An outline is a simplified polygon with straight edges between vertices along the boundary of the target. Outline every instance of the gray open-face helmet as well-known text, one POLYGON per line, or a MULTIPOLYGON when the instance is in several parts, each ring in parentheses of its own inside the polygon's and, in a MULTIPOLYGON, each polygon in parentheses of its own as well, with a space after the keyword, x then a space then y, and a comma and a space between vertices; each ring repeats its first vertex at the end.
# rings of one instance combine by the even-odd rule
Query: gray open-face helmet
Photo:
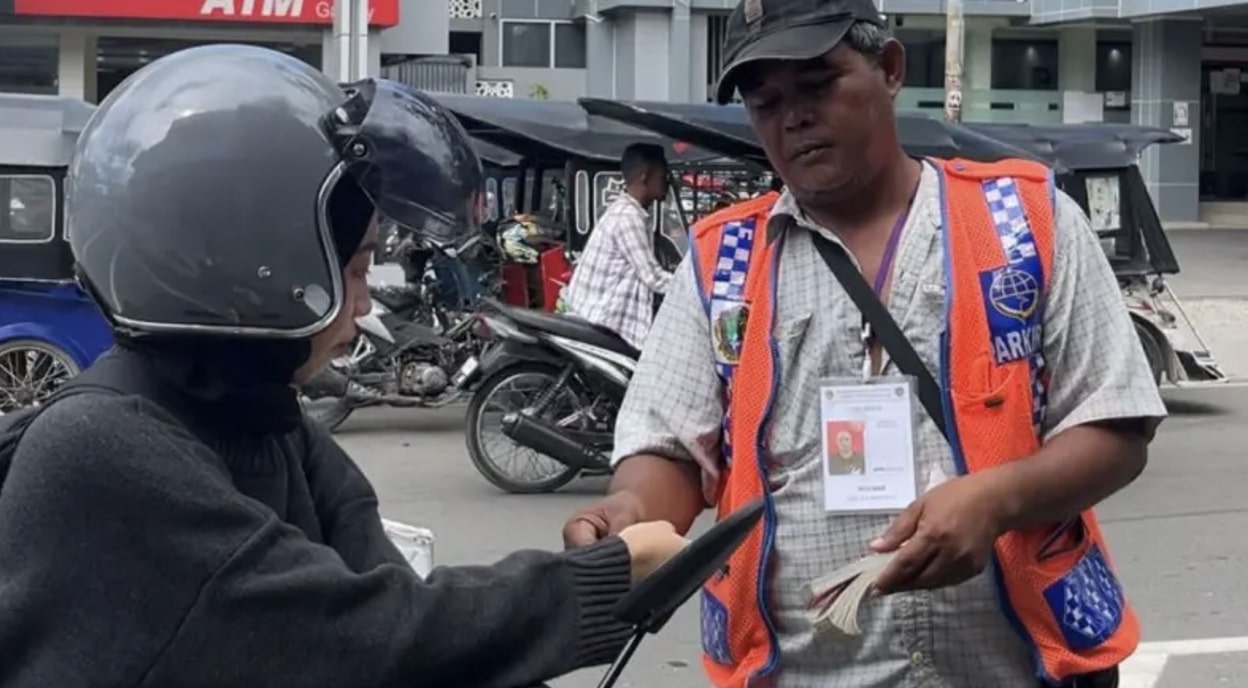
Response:
POLYGON ((483 210, 483 173, 467 135, 450 113, 427 96, 397 83, 377 79, 342 86, 307 64, 275 51, 236 44, 190 48, 153 62, 125 81, 102 103, 80 137, 66 183, 66 229, 81 280, 117 328, 141 334, 196 334, 288 339, 307 337, 325 328, 340 313, 344 299, 339 250, 355 251, 364 232, 357 218, 352 228, 334 227, 333 198, 351 184, 355 195, 399 228, 438 244, 452 244, 478 230, 483 210), (355 236, 344 243, 342 231, 355 236))

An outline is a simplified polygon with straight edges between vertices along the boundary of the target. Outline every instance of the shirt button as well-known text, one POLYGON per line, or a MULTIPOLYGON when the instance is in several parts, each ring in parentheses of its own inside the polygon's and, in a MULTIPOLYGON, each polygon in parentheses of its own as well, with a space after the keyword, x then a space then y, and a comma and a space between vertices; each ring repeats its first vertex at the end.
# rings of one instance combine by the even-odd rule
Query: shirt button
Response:
POLYGON ((918 667, 922 665, 924 658, 923 653, 915 651, 911 656, 911 662, 913 666, 918 667))

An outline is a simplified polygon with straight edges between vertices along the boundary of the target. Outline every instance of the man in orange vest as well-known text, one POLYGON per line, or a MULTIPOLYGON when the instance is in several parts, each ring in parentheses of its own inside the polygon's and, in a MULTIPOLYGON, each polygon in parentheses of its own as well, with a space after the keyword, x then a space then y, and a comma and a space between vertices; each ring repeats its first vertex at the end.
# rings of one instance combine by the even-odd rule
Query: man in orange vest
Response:
POLYGON ((760 496, 768 503, 764 523, 702 591, 703 666, 718 688, 972 688, 1103 687, 1117 684, 1117 666, 1139 643, 1138 621, 1123 594, 1091 507, 1138 477, 1146 463, 1148 443, 1165 412, 1111 270, 1081 208, 1054 187, 1049 169, 1020 159, 991 163, 911 159, 898 144, 893 102, 905 80, 906 56, 870 0, 745 0, 729 18, 718 102, 740 93, 758 138, 787 188, 720 211, 694 226, 688 255, 657 318, 616 425, 616 471, 607 498, 572 517, 563 531, 568 547, 585 545, 638 521, 669 520, 683 533, 708 504, 723 515, 760 496), (860 636, 825 630, 812 619, 811 582, 875 551, 893 556, 859 611, 860 636), (829 424, 862 427, 864 472, 836 476, 824 469, 829 424))

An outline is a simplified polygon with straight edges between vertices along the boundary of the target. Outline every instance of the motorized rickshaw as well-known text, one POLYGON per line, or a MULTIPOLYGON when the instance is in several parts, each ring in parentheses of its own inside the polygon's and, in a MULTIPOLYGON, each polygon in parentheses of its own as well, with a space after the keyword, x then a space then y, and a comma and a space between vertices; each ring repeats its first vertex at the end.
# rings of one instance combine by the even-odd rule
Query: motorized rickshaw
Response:
POLYGON ((473 137, 521 157, 517 173, 499 181, 500 217, 506 219, 518 213, 534 217, 534 221, 552 226, 564 243, 542 251, 535 270, 508 265, 504 298, 511 304, 553 309, 559 292, 570 274, 570 264, 583 248, 594 225, 613 200, 624 190, 618 163, 625 148, 632 143, 653 143, 664 147, 678 182, 670 195, 654 215, 656 256, 666 267, 674 267, 685 250, 685 228, 691 223, 679 198, 686 177, 695 184, 708 178, 710 172, 741 170, 743 165, 688 145, 603 118, 590 116, 574 102, 500 99, 439 94, 434 96, 454 113, 473 137))
POLYGON ((42 401, 111 345, 111 334, 106 322, 90 299, 78 287, 73 274, 73 259, 64 229, 64 178, 78 137, 95 107, 72 98, 0 93, 0 213, 0 415, 42 401))
MULTIPOLYGON (((898 129, 903 147, 914 156, 958 157, 987 161, 1013 156, 1040 160, 1054 168, 1057 184, 1087 211, 1121 286, 1126 303, 1158 384, 1165 380, 1177 385, 1227 380, 1164 277, 1180 270, 1137 165, 1141 152, 1150 145, 1178 142, 1182 139, 1168 130, 1120 124, 1052 125, 966 124, 957 126, 921 116, 898 115, 898 129)), ((579 101, 586 111, 759 165, 767 162, 741 106, 616 101, 590 98, 579 101)))

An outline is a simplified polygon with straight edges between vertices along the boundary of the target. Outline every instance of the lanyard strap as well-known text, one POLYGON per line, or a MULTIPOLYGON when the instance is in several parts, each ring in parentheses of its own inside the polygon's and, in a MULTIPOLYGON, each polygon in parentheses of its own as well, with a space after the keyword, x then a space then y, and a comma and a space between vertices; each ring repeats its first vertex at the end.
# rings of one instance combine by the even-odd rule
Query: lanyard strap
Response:
POLYGON ((873 287, 877 297, 883 298, 884 288, 894 262, 896 253, 905 224, 908 218, 913 201, 913 196, 911 202, 897 219, 890 233, 874 282, 873 287))

